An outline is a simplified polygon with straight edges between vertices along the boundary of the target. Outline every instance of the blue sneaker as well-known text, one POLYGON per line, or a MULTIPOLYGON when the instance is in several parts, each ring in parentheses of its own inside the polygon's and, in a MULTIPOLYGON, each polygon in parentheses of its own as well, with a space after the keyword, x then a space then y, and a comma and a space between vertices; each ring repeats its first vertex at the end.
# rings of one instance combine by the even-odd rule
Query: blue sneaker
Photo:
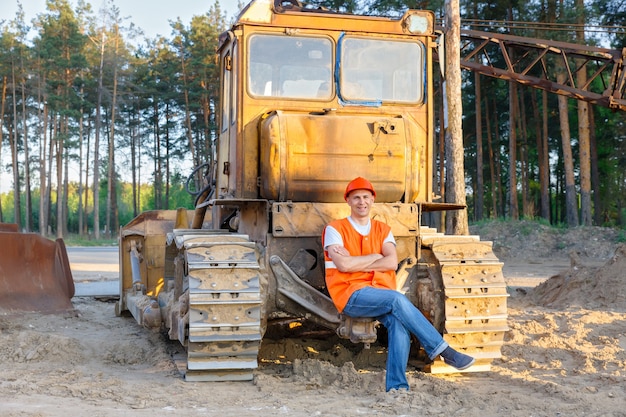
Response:
POLYGON ((443 358, 445 363, 459 370, 464 370, 472 366, 475 362, 475 358, 465 354, 459 352, 455 350, 448 346, 441 354, 443 358))

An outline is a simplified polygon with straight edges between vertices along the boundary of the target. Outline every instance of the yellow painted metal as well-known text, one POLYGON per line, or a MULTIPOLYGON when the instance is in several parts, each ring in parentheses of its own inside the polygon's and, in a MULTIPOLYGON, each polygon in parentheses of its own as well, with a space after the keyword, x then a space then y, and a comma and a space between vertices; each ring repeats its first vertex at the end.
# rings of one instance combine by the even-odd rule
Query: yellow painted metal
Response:
MULTIPOLYGON (((346 203, 290 203, 276 203, 272 205, 272 232, 275 237, 321 237, 325 225, 335 219, 346 217, 350 214, 350 210, 346 203)), ((417 205, 382 203, 373 205, 371 217, 387 224, 391 227, 394 236, 398 237, 409 236, 416 237, 418 233, 417 205)))
MULTIPOLYGON (((443 293, 443 298, 431 306, 436 323, 442 323, 444 338, 452 347, 459 349, 476 358, 476 364, 469 368, 467 372, 490 370, 491 361, 501 357, 501 347, 504 342, 504 334, 508 331, 507 318, 507 302, 508 294, 502 271, 502 264, 492 252, 492 242, 481 242, 471 236, 446 236, 439 234, 433 234, 428 237, 424 236, 422 241, 436 258, 436 264, 429 268, 434 288, 440 288, 443 293)), ((442 373, 457 372, 439 359, 426 368, 433 373, 442 373)))
POLYGON ((343 202, 345 186, 357 173, 371 181, 375 188, 379 202, 401 201, 407 189, 405 171, 418 173, 420 156, 407 147, 407 138, 425 137, 425 133, 408 119, 387 117, 374 114, 364 114, 348 116, 331 112, 323 114, 313 114, 296 112, 276 111, 265 117, 260 126, 261 148, 260 158, 261 176, 261 194, 264 198, 281 201, 343 202))
POLYGON ((434 13, 430 11, 418 10, 409 10, 400 18, 395 18, 375 16, 352 16, 348 19, 345 15, 334 13, 326 13, 320 9, 318 13, 311 9, 303 13, 296 10, 292 11, 285 7, 275 14, 274 0, 254 0, 242 12, 238 19, 238 23, 283 27, 306 28, 324 28, 332 30, 359 31, 369 33, 396 34, 405 34, 411 32, 409 18, 418 16, 424 19, 423 33, 432 34, 434 29, 434 13))
MULTIPOLYGON (((432 200, 432 166, 433 160, 432 83, 425 83, 424 103, 385 103, 384 107, 367 109, 361 106, 345 106, 336 93, 325 99, 292 99, 252 95, 247 75, 249 40, 258 33, 329 38, 335 51, 341 37, 347 34, 380 39, 394 39, 417 42, 423 45, 424 63, 431 62, 434 39, 434 15, 429 11, 409 11, 400 19, 284 10, 276 13, 273 0, 256 0, 244 11, 228 33, 218 51, 222 63, 223 99, 218 158, 218 195, 227 198, 265 198, 277 201, 341 202, 345 183, 358 175, 368 177, 378 188, 380 202, 424 202, 432 200), (410 16, 419 16, 426 22, 423 34, 411 33, 410 16), (386 130, 388 126, 398 127, 397 133, 386 130)), ((424 67, 425 78, 432 75, 431 64, 424 67)))
POLYGON ((188 210, 181 211, 173 210, 155 210, 142 213, 123 228, 120 234, 120 294, 132 287, 132 271, 130 259, 130 250, 133 241, 139 246, 141 255, 140 270, 143 285, 150 294, 156 295, 163 284, 163 279, 166 274, 166 245, 167 233, 173 231, 177 222, 182 222, 182 215, 185 214, 189 225, 193 219, 194 211, 188 210))
POLYGON ((257 356, 262 334, 262 324, 261 271, 255 246, 245 235, 236 235, 225 232, 212 234, 209 230, 205 235, 187 234, 183 231, 175 231, 175 238, 172 242, 182 251, 187 267, 187 276, 182 278, 189 304, 188 322, 187 363, 185 374, 186 380, 252 380, 252 370, 257 367, 257 356))

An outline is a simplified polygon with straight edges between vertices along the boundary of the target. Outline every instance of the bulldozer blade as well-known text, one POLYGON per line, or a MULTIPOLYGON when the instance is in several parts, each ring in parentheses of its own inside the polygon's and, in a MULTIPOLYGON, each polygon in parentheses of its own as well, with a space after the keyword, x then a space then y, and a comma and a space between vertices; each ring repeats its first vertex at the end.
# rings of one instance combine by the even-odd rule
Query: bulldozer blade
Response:
POLYGON ((52 241, 34 233, 19 233, 14 225, 0 224, 0 308, 3 312, 20 311, 28 311, 48 313, 62 312, 73 309, 71 299, 74 295, 75 289, 65 245, 62 239, 52 241))

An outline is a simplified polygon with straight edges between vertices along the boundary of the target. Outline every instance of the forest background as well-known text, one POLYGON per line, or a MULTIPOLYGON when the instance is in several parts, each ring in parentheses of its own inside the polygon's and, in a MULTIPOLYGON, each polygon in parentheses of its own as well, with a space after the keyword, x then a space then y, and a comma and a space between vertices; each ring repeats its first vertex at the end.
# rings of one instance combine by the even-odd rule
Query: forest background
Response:
MULTIPOLYGON (((143 210, 193 207, 193 198, 187 191, 187 179, 193 169, 209 161, 217 135, 219 74, 214 57, 219 35, 230 26, 218 0, 207 6, 207 12, 188 21, 171 20, 171 35, 145 39, 110 0, 98 11, 82 0, 74 8, 65 0, 48 0, 47 11, 28 23, 20 10, 12 20, 0 21, 0 168, 11 175, 12 183, 0 196, 0 222, 17 223, 22 230, 60 237, 76 234, 95 239, 109 236, 143 210)), ((465 173, 469 219, 473 222, 488 218, 537 218, 553 224, 626 227, 626 112, 590 105, 587 112, 580 112, 578 101, 512 83, 463 71, 463 137, 465 152, 465 173)), ((461 0, 461 27, 619 49, 626 47, 626 11, 622 0, 527 0, 475 1, 461 0)), ((443 20, 444 0, 425 1, 409 0, 316 0, 307 2, 346 12, 396 16, 411 8, 432 10, 443 20)), ((439 90, 435 100, 442 101, 439 90)))

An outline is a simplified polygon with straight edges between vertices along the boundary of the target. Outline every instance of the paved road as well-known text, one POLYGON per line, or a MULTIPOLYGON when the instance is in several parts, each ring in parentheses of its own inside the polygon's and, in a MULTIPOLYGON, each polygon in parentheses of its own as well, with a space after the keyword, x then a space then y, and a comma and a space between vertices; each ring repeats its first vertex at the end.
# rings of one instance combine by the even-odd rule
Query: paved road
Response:
POLYGON ((118 247, 67 247, 67 251, 73 278, 75 283, 76 292, 76 296, 119 296, 119 268, 118 247))
POLYGON ((83 267, 87 264, 96 265, 107 265, 106 269, 110 269, 113 264, 117 269, 118 261, 118 248, 113 246, 104 246, 102 247, 67 247, 68 256, 71 263, 83 267))

